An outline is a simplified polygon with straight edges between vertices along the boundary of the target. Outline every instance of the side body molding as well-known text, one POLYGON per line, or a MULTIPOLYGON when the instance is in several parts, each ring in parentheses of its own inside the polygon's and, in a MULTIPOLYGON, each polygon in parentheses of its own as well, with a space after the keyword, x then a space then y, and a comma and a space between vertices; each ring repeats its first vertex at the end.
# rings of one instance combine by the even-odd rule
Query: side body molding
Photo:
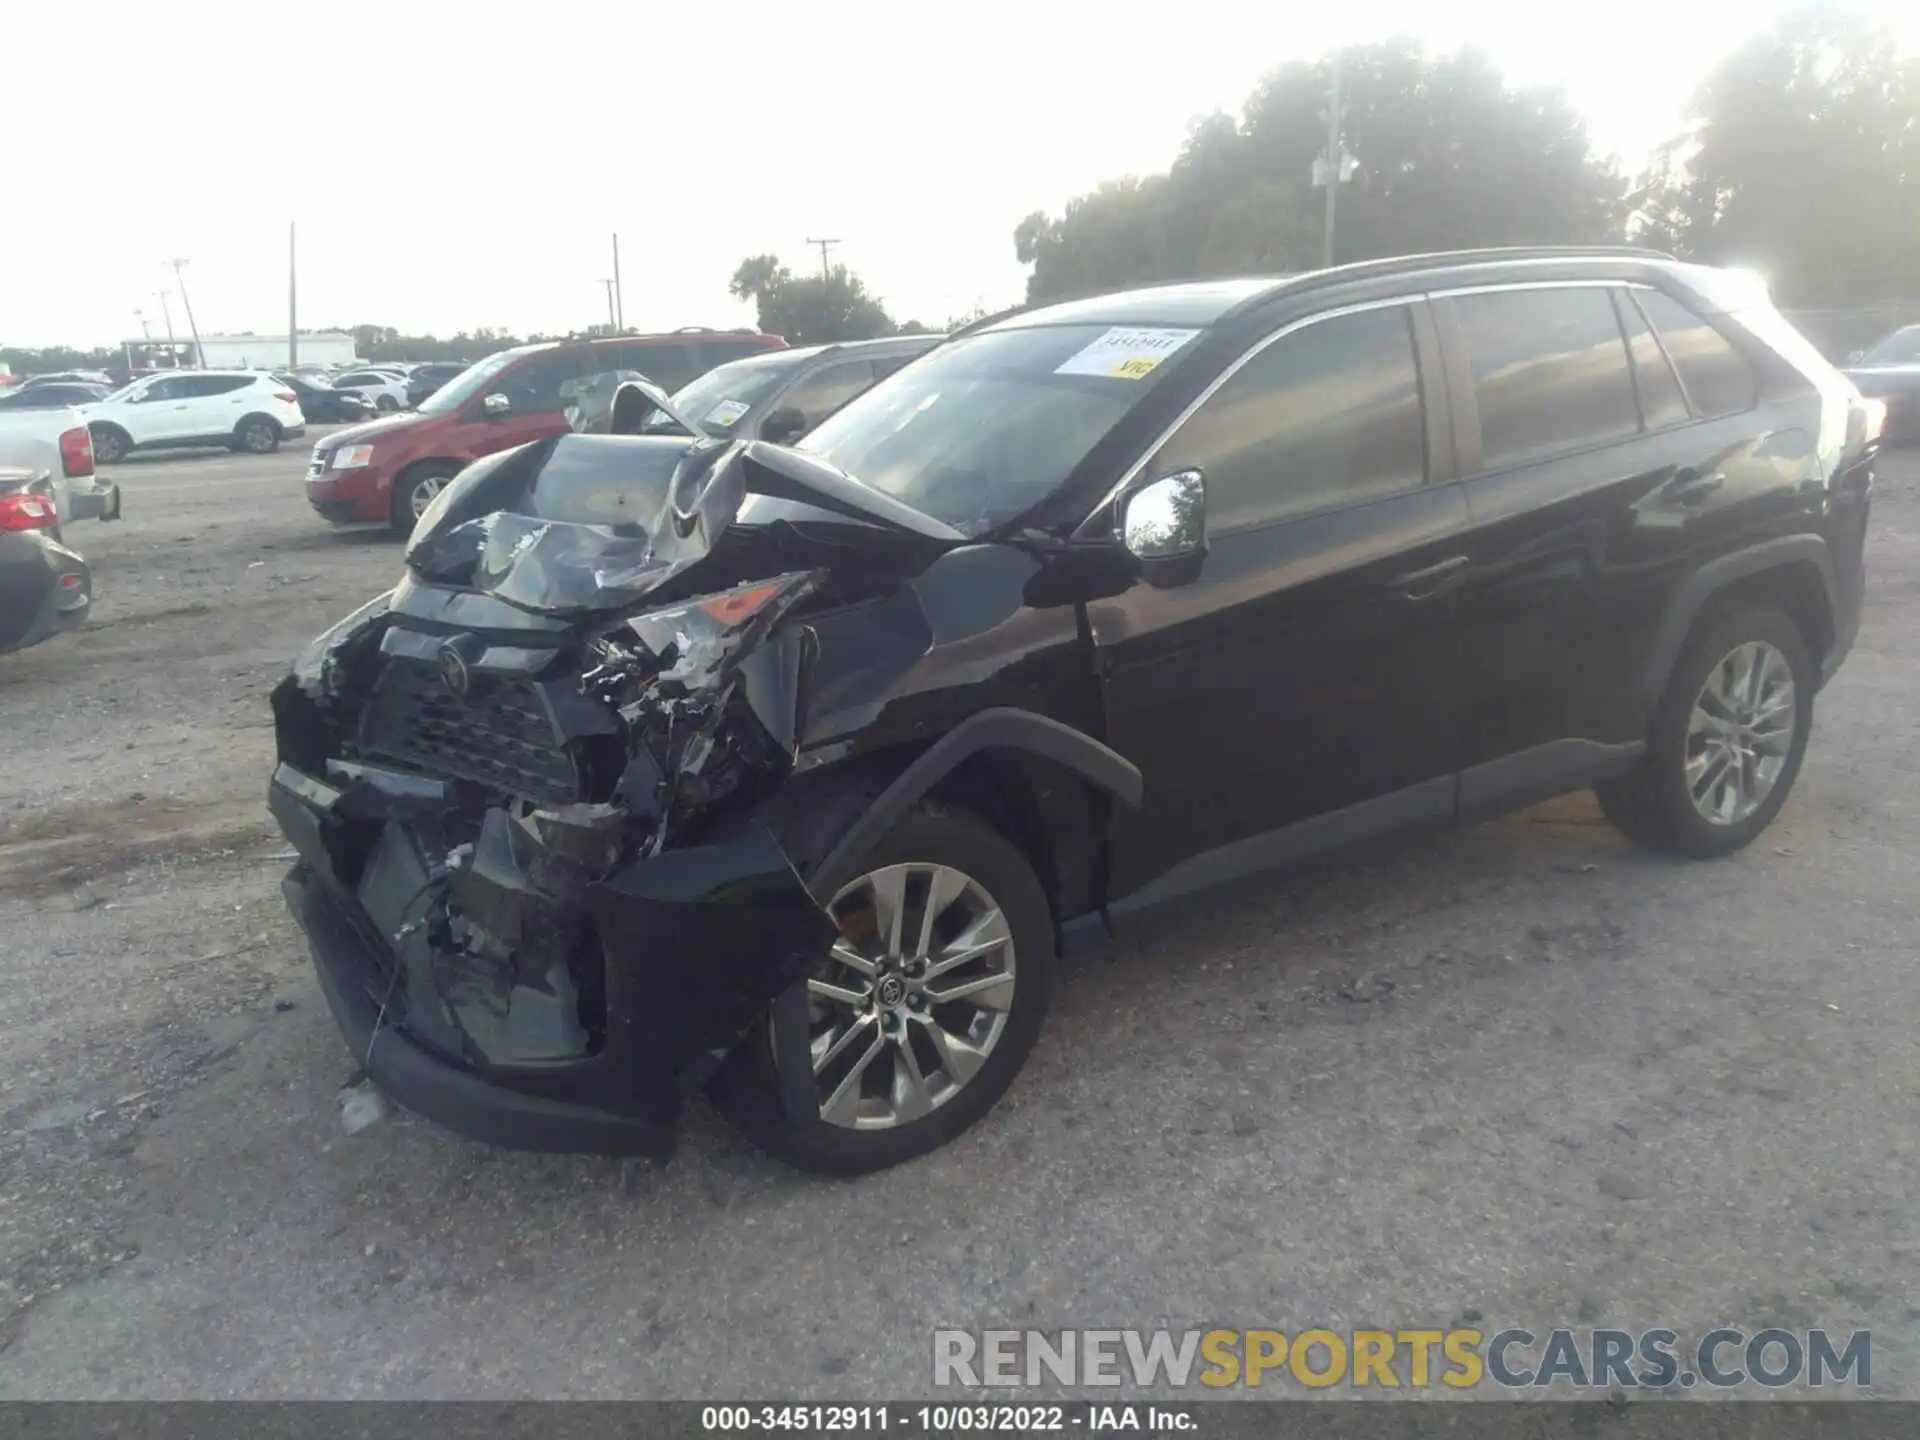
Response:
POLYGON ((860 816, 815 869, 808 883, 817 901, 824 904, 857 874, 860 860, 895 823, 937 783, 973 754, 992 748, 1012 748, 1036 754, 1059 763, 1131 808, 1140 807, 1144 785, 1139 769, 1105 745, 1082 732, 1038 713, 1009 706, 981 710, 956 726, 907 767, 860 816))
POLYGON ((1675 592, 1658 624, 1647 657, 1641 683, 1648 704, 1657 703, 1693 623, 1714 594, 1732 584, 1762 572, 1809 563, 1819 574, 1830 616, 1836 619, 1846 613, 1827 543, 1819 535, 1799 534, 1773 539, 1717 557, 1699 566, 1675 592))

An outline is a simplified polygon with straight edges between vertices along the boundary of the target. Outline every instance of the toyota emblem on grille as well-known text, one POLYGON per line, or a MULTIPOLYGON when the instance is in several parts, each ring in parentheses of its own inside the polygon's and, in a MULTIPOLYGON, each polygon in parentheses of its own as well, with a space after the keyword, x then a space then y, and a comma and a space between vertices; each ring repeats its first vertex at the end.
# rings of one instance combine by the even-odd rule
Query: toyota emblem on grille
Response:
POLYGON ((471 688, 471 676, 467 663, 458 646, 451 641, 440 647, 437 657, 438 668, 442 680, 448 691, 456 697, 465 698, 471 688))

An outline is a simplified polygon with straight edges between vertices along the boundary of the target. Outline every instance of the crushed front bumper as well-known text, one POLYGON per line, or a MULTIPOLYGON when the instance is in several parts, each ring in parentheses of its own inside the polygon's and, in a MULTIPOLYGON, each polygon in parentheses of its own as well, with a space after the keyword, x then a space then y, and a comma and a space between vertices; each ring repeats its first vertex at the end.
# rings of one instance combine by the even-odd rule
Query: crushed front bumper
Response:
POLYGON ((616 870, 586 889, 584 910, 604 968, 603 999, 592 1048, 576 1055, 517 1064, 491 1064, 449 1018, 479 983, 459 955, 442 951, 428 967, 404 962, 361 900, 392 884, 376 872, 387 849, 368 840, 420 797, 369 788, 363 778, 324 782, 283 763, 270 782, 269 806, 300 858, 283 883, 289 905, 308 938, 323 991, 357 1063, 399 1104, 471 1138, 521 1150, 669 1156, 682 1097, 711 1074, 757 1017, 832 943, 834 929, 769 831, 757 825, 716 843, 677 850, 616 870))

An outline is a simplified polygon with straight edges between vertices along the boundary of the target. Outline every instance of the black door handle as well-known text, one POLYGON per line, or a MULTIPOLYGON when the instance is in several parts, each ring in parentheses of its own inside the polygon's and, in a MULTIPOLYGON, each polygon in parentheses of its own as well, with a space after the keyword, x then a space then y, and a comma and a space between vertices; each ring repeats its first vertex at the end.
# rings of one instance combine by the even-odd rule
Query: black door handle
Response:
POLYGON ((1406 600, 1421 601, 1433 598, 1453 588, 1463 581, 1471 562, 1467 555, 1455 555, 1433 565, 1399 575, 1389 582, 1389 587, 1399 591, 1406 600))

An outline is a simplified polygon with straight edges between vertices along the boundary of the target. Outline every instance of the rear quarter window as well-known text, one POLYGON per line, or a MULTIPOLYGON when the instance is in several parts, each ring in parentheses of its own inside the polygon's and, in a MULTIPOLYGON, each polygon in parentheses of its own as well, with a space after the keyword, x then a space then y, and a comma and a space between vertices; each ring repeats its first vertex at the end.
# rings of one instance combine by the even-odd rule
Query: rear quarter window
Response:
POLYGON ((1711 324, 1662 292, 1642 289, 1633 294, 1673 362, 1695 414, 1707 418, 1737 413, 1753 408, 1758 399, 1757 383, 1751 367, 1737 349, 1711 324))

